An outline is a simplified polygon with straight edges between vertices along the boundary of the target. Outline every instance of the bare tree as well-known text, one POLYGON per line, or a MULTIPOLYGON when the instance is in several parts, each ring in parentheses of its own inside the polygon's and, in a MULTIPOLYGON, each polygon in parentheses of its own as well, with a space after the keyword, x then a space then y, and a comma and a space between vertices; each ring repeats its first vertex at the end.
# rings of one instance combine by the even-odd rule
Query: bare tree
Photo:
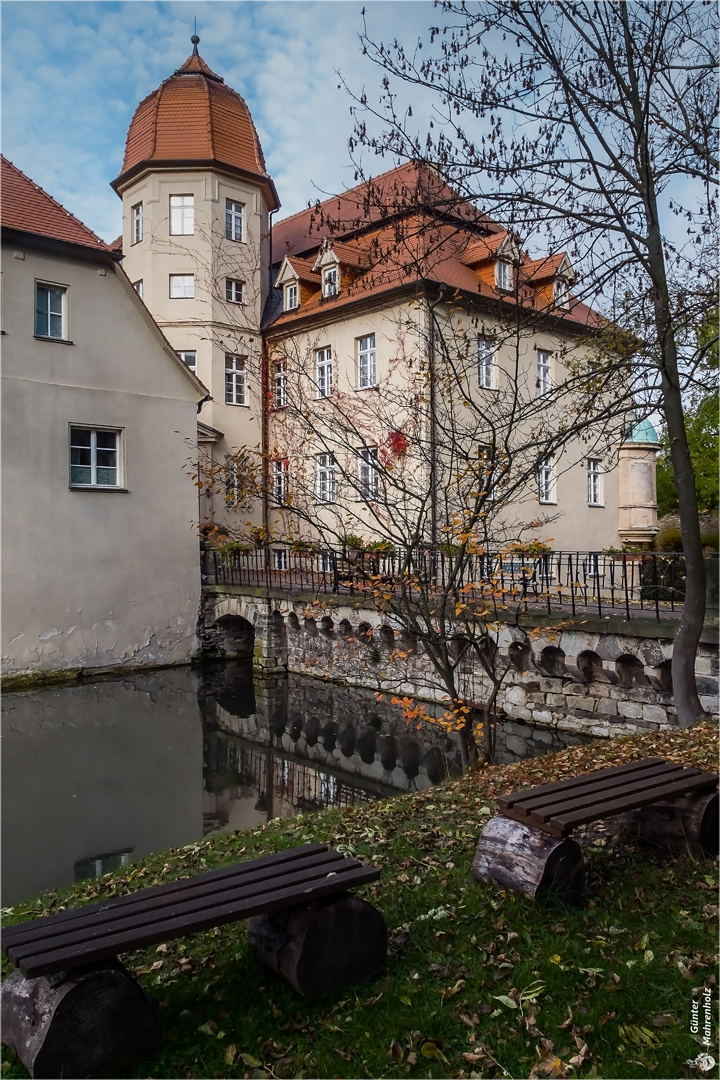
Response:
POLYGON ((413 48, 373 41, 366 25, 362 38, 364 51, 384 72, 380 104, 372 107, 365 93, 357 98, 354 150, 436 162, 466 199, 527 236, 544 229, 555 249, 566 247, 582 272, 584 294, 629 335, 624 346, 635 362, 638 398, 646 411, 662 408, 677 486, 687 579, 682 621, 673 646, 673 682, 679 723, 686 727, 702 715, 695 682, 694 663, 705 614, 705 574, 693 474, 683 415, 683 394, 692 384, 702 360, 693 329, 704 322, 716 302, 717 130, 717 6, 705 3, 644 0, 482 2, 473 4, 450 1, 437 4, 444 20, 413 48), (426 132, 418 132, 410 110, 402 111, 390 76, 435 93, 435 113, 426 132), (382 121, 381 135, 373 135, 370 113, 382 121))

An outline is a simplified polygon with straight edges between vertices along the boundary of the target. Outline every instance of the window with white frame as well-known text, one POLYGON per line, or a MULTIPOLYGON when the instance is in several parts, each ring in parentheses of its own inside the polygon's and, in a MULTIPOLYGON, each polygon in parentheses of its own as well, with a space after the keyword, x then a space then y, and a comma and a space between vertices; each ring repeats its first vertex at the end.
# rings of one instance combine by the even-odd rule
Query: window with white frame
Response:
POLYGON ((319 573, 332 573, 334 569, 334 558, 332 554, 328 552, 321 552, 317 554, 317 569, 319 573))
POLYGON ((136 244, 142 241, 143 237, 143 227, 144 223, 143 212, 143 204, 142 202, 132 206, 132 245, 136 244))
POLYGON ((288 549, 272 549, 272 569, 278 571, 287 571, 289 567, 288 553, 288 549))
POLYGON ((323 273, 323 297, 331 297, 336 295, 339 291, 339 277, 337 264, 325 269, 323 273))
POLYGON ((334 502, 335 496, 335 465, 334 456, 328 453, 318 454, 316 461, 316 495, 318 502, 325 503, 329 503, 334 502))
POLYGON ((224 497, 226 506, 230 509, 238 509, 241 502, 242 496, 241 484, 237 462, 233 460, 231 455, 226 455, 225 466, 225 492, 224 497))
POLYGON ((67 289, 61 286, 37 282, 36 287, 35 328, 35 336, 57 340, 67 340, 67 289))
POLYGON ((499 289, 505 291, 513 291, 514 283, 513 267, 511 263, 503 260, 498 260, 496 264, 496 284, 499 289))
POLYGON ((226 300, 232 303, 241 304, 245 304, 245 282, 236 279, 226 278, 226 300))
POLYGON ((490 389, 494 388, 494 343, 486 338, 478 337, 478 387, 486 389, 490 389))
POLYGON ((541 503, 547 504, 556 502, 556 497, 555 486, 556 488, 554 462, 551 456, 541 461, 539 468, 539 499, 541 503))
POLYGON ((295 309, 299 306, 299 289, 298 282, 293 282, 285 286, 284 297, 284 310, 287 311, 295 309))
POLYGON ((315 354, 316 362, 316 398, 322 398, 331 397, 333 386, 332 353, 330 346, 316 350, 315 354))
POLYGON ((481 444, 478 448, 478 473, 479 491, 485 494, 485 501, 492 501, 495 497, 494 487, 495 449, 491 444, 481 444))
POLYGON ((601 463, 599 459, 587 459, 587 482, 588 504, 590 506, 599 507, 603 505, 602 494, 602 480, 601 463))
POLYGON ((565 309, 569 307, 569 295, 568 282, 563 278, 556 278, 554 284, 554 296, 556 308, 565 309))
POLYGON ((225 359, 225 404, 247 406, 247 379, 246 356, 226 354, 225 359))
POLYGON ((550 353, 545 350, 538 349, 536 353, 536 382, 537 396, 544 396, 550 393, 552 388, 551 377, 551 360, 550 353))
POLYGON ((363 389, 377 386, 375 335, 371 334, 357 339, 357 354, 358 388, 363 389))
POLYGON ((70 426, 70 486, 86 488, 120 488, 120 440, 121 434, 119 430, 94 428, 77 426, 70 426))
POLYGON ((272 475, 273 497, 275 503, 280 506, 286 504, 288 493, 288 481, 289 463, 287 459, 278 459, 272 462, 272 475))
POLYGON ((244 241, 244 205, 234 200, 227 199, 226 204, 225 227, 225 235, 227 239, 238 241, 244 241))
POLYGON ((169 294, 170 298, 194 298, 194 275, 190 274, 179 275, 172 273, 169 277, 169 294))
POLYGON ((178 351, 178 355, 181 359, 191 371, 196 372, 197 364, 197 354, 195 350, 191 351, 184 350, 178 351))
POLYGON ((378 492, 378 451, 376 447, 360 450, 358 465, 358 487, 360 498, 369 501, 377 498, 378 492))
POLYGON ((275 408, 282 408, 287 406, 287 363, 283 360, 277 360, 274 365, 274 375, 273 402, 275 408))
POLYGON ((144 290, 143 279, 140 279, 133 283, 133 287, 141 299, 145 298, 144 297, 144 290))
POLYGON ((169 231, 171 235, 192 235, 194 231, 194 197, 191 193, 183 195, 170 195, 170 227, 169 231))

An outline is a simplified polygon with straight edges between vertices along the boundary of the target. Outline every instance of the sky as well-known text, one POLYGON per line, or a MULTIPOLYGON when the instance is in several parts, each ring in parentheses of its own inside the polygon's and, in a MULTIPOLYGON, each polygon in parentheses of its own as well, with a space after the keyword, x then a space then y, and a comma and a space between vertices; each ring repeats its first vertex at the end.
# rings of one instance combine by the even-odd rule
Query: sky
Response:
MULTIPOLYGON (((8 0, 2 4, 2 142, 5 155, 107 241, 121 232, 121 202, 108 185, 120 172, 127 129, 137 104, 190 56, 194 17, 201 40, 199 51, 210 67, 247 100, 282 204, 278 219, 299 211, 320 193, 334 193, 354 186, 353 171, 347 146, 352 131, 351 100, 336 71, 355 92, 367 91, 378 100, 381 74, 364 56, 357 36, 362 28, 362 3, 355 0, 271 0, 267 2, 222 0, 206 3, 136 1, 123 3, 8 0)), ((434 20, 431 0, 364 0, 370 29, 378 38, 418 38, 434 20)), ((372 163, 374 175, 391 167, 390 163, 372 163)), ((413 111, 418 111, 418 91, 414 90, 413 111)))

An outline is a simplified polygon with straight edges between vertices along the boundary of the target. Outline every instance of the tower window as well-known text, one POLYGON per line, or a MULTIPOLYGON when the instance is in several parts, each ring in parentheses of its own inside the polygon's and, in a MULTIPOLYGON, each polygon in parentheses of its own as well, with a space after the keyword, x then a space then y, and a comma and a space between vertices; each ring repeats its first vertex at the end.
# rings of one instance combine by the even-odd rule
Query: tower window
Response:
POLYGON ((239 280, 228 278, 226 280, 226 300, 233 303, 240 304, 245 304, 245 283, 239 280))
POLYGON ((196 372, 197 364, 197 353, 194 351, 179 351, 178 355, 181 359, 191 371, 196 372))
POLYGON ((247 384, 246 357, 242 356, 227 354, 225 358, 225 403, 235 405, 247 405, 247 384))
POLYGON ((144 297, 144 292, 143 279, 139 279, 139 280, 133 283, 133 287, 141 299, 145 298, 144 297))
POLYGON ((541 462, 539 468, 539 501, 543 504, 554 504, 556 501, 555 488, 555 471, 553 458, 549 457, 541 462))
POLYGON ((600 460, 596 459, 588 459, 587 464, 587 480, 588 502, 589 506, 599 507, 603 505, 602 498, 602 492, 601 467, 600 460))
POLYGON ((169 294, 170 298, 194 298, 194 275, 169 275, 169 294))
POLYGON ((132 207, 132 244, 136 244, 142 241, 143 237, 143 204, 139 203, 132 207))
POLYGON ((192 235, 194 231, 194 195, 170 195, 170 235, 192 235))
POLYGON ((244 207, 242 203, 227 199, 226 204, 225 233, 226 238, 235 241, 244 241, 244 207))

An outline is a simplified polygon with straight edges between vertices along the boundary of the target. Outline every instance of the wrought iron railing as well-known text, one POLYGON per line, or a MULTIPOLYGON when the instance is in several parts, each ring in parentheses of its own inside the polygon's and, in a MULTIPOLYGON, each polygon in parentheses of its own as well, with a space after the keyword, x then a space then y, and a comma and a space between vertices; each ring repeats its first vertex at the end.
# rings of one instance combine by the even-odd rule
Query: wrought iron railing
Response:
POLYGON ((499 609, 544 610, 551 613, 592 614, 607 616, 673 618, 682 611, 685 592, 685 561, 682 553, 648 553, 554 552, 533 555, 520 552, 486 552, 473 554, 460 561, 452 552, 424 548, 405 551, 365 550, 330 548, 298 551, 280 544, 269 544, 263 547, 243 550, 206 548, 203 552, 203 583, 209 585, 238 586, 317 594, 342 594, 373 597, 389 596, 403 589, 410 601, 449 593, 466 601, 492 603, 499 609))

